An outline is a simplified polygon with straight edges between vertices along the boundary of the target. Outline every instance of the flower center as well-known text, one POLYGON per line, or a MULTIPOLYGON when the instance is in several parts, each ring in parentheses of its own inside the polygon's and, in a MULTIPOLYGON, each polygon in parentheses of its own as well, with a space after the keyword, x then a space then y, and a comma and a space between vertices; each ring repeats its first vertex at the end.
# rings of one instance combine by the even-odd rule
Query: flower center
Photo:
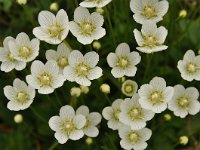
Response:
POLYGON ((148 36, 144 36, 144 44, 145 42, 144 46, 153 47, 157 45, 158 45, 158 43, 156 37, 150 36, 152 35, 146 35, 148 36))
POLYGON ((68 136, 75 130, 76 130, 76 128, 72 121, 73 120, 67 120, 63 122, 61 126, 61 128, 64 132, 65 131, 68 136))
POLYGON ((16 61, 16 60, 13 55, 9 52, 7 55, 7 59, 12 62, 16 61))
POLYGON ((47 86, 51 86, 52 81, 52 77, 49 73, 46 72, 42 73, 42 74, 38 76, 38 79, 40 83, 41 88, 42 87, 47 86))
POLYGON ((76 72, 78 76, 87 76, 89 69, 90 69, 89 66, 86 65, 82 63, 80 64, 76 67, 76 72))
POLYGON ((161 91, 156 91, 152 92, 149 96, 149 98, 148 98, 153 105, 155 105, 159 104, 163 102, 163 95, 161 91))
POLYGON ((138 133, 135 131, 134 131, 128 134, 128 140, 133 144, 137 143, 140 139, 140 137, 139 133, 138 133))
POLYGON ((190 99, 187 97, 180 97, 177 101, 177 102, 179 106, 179 107, 184 108, 189 108, 190 104, 190 99))
POLYGON ((18 52, 18 56, 23 58, 27 58, 31 55, 31 51, 30 48, 24 46, 20 48, 18 52))
POLYGON ((68 59, 67 58, 63 56, 64 57, 60 57, 57 59, 57 63, 59 67, 63 69, 65 67, 68 65, 68 59))
POLYGON ((143 112, 141 108, 134 107, 136 108, 131 108, 128 112, 128 114, 132 121, 133 120, 140 120, 142 118, 143 112))
POLYGON ((197 68, 196 64, 192 63, 188 63, 186 66, 186 70, 190 73, 195 73, 196 72, 198 68, 197 68))
POLYGON ((121 111, 120 109, 113 109, 113 117, 115 120, 119 120, 119 115, 121 111))
POLYGON ((60 36, 62 31, 63 31, 62 27, 58 24, 56 24, 58 23, 54 24, 48 27, 48 31, 51 37, 59 37, 60 36))
POLYGON ((134 89, 132 85, 126 85, 125 88, 125 92, 130 93, 131 93, 135 90, 134 89))
POLYGON ((116 65, 119 67, 124 69, 128 67, 129 63, 129 61, 127 57, 122 57, 118 58, 118 61, 116 65))
POLYGON ((27 92, 21 91, 17 93, 16 97, 16 101, 20 103, 23 103, 27 101, 28 99, 29 101, 29 94, 28 96, 27 92))
POLYGON ((84 35, 92 35, 92 34, 96 28, 91 22, 83 22, 83 23, 79 25, 81 30, 81 34, 84 35))
POLYGON ((153 6, 149 5, 145 5, 143 9, 143 11, 142 15, 148 18, 148 19, 158 16, 156 14, 156 10, 153 6))

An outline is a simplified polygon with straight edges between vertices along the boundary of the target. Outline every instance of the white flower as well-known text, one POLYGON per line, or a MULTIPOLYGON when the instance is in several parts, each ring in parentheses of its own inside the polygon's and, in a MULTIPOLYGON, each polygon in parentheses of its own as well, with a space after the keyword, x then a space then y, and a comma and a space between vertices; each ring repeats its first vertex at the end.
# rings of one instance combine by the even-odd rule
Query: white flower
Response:
POLYGON ((140 104, 143 108, 151 110, 156 113, 160 113, 166 109, 168 101, 170 101, 173 95, 174 91, 173 87, 167 86, 166 87, 166 82, 163 78, 159 77, 155 77, 149 82, 151 83, 142 85, 138 91, 138 93, 140 97, 139 102, 140 104))
POLYGON ((3 47, 0 47, 0 60, 2 63, 0 69, 5 72, 9 72, 14 69, 18 70, 22 70, 26 67, 26 63, 21 61, 16 60, 12 53, 11 52, 8 45, 9 42, 14 40, 14 38, 10 37, 6 37, 3 42, 3 47))
POLYGON ((130 7, 133 13, 134 13, 133 17, 135 21, 141 24, 145 23, 145 22, 150 20, 155 22, 156 23, 162 20, 164 15, 167 13, 169 6, 169 5, 168 1, 164 0, 161 1, 157 0, 131 0, 130 5, 130 7))
POLYGON ((85 135, 87 135, 89 137, 94 137, 98 136, 99 132, 98 128, 96 126, 101 122, 101 118, 102 118, 100 114, 96 112, 93 112, 89 113, 89 110, 87 106, 83 105, 79 107, 76 111, 77 116, 79 114, 80 114, 86 117, 86 123, 84 127, 82 129, 85 135))
POLYGON ((108 124, 107 122, 108 127, 114 130, 118 130, 120 126, 121 126, 124 124, 119 121, 119 115, 121 111, 120 106, 123 101, 122 99, 118 99, 114 101, 110 107, 105 107, 102 112, 103 117, 107 120, 108 120, 108 124))
POLYGON ((58 66, 59 66, 60 73, 63 73, 63 69, 68 65, 68 57, 70 53, 70 51, 67 46, 63 43, 62 42, 59 46, 58 44, 57 51, 51 50, 46 51, 46 59, 49 60, 54 60, 56 61, 58 66))
POLYGON ((15 40, 13 40, 9 41, 8 46, 9 44, 9 48, 13 56, 19 61, 25 62, 29 62, 33 60, 38 56, 39 52, 39 48, 40 42, 39 40, 35 38, 31 40, 29 38, 27 34, 23 32, 22 32, 18 34, 15 40))
POLYGON ((142 150, 146 149, 147 145, 146 141, 149 140, 152 134, 152 131, 150 129, 146 128, 144 128, 140 130, 132 130, 130 127, 126 126, 121 126, 123 127, 119 128, 119 135, 121 139, 120 144, 123 149, 130 150, 132 149, 137 150, 142 150))
POLYGON ((31 75, 27 75, 26 78, 27 83, 33 87, 33 88, 38 89, 38 92, 42 94, 49 94, 53 92, 54 90, 55 89, 62 86, 65 80, 63 76, 64 75, 59 74, 59 68, 56 63, 56 62, 52 60, 46 62, 48 63, 44 64, 40 61, 37 60, 33 62, 31 66, 31 75))
POLYGON ((85 45, 87 44, 91 44, 93 40, 97 40, 103 37, 106 33, 105 29, 103 28, 102 27, 104 21, 103 16, 96 12, 93 12, 91 15, 89 12, 86 8, 80 7, 79 7, 75 9, 74 16, 74 21, 70 21, 69 26, 70 30, 75 37, 76 37, 79 42, 85 45))
POLYGON ((80 51, 76 50, 75 50, 71 52, 68 59, 69 64, 66 68, 65 66, 63 73, 67 80, 71 81, 72 82, 74 81, 81 85, 88 86, 92 85, 90 80, 93 80, 98 78, 102 76, 102 70, 101 68, 96 66, 99 60, 99 56, 96 52, 92 51, 87 53, 83 56, 83 55, 80 51))
POLYGON ((34 90, 31 86, 27 86, 27 84, 23 81, 19 80, 21 79, 16 78, 13 83, 13 86, 5 86, 4 89, 4 95, 10 100, 7 105, 7 108, 13 111, 17 111, 26 109, 30 106, 34 99, 35 95, 35 88, 34 90))
POLYGON ((90 8, 96 7, 101 8, 105 6, 113 0, 84 0, 84 1, 79 4, 79 5, 83 7, 90 8))
POLYGON ((127 81, 123 82, 121 89, 122 93, 126 95, 127 96, 131 97, 137 92, 138 86, 136 82, 131 80, 125 80, 127 81))
POLYGON ((168 102, 168 108, 172 111, 173 111, 176 116, 180 116, 182 118, 186 117, 189 114, 193 115, 197 114, 200 110, 200 104, 198 100, 199 94, 198 90, 196 88, 192 87, 186 88, 186 89, 181 85, 177 85, 175 86, 174 87, 174 94, 172 98, 173 99, 168 102))
POLYGON ((188 50, 185 54, 183 58, 183 60, 179 60, 177 66, 181 74, 181 77, 185 80, 189 81, 196 80, 200 81, 200 56, 195 56, 195 55, 194 51, 190 50, 188 50))
POLYGON ((54 116, 50 118, 49 123, 50 128, 54 131, 55 131, 54 137, 55 136, 56 140, 57 139, 60 144, 62 144, 66 143, 69 139, 74 140, 78 140, 84 136, 82 129, 85 125, 86 121, 85 117, 82 115, 75 115, 75 111, 74 110, 71 106, 67 105, 61 107, 60 111, 59 116, 54 116))
POLYGON ((136 94, 134 94, 132 98, 127 98, 122 102, 120 107, 121 109, 121 111, 119 115, 119 120, 123 123, 131 127, 132 130, 136 130, 144 128, 146 125, 146 121, 147 121, 151 120, 154 116, 155 113, 150 110, 145 109, 140 106, 138 99, 139 101, 139 96, 136 92, 136 94))
POLYGON ((139 46, 140 47, 136 47, 136 49, 142 52, 147 53, 151 53, 160 51, 165 50, 169 47, 165 45, 162 44, 165 42, 166 37, 168 33, 168 32, 166 28, 162 26, 158 28, 156 24, 153 22, 147 22, 142 25, 142 27, 141 32, 136 29, 133 30, 136 41, 139 46))
POLYGON ((126 43, 122 43, 117 46, 115 53, 109 53, 107 57, 107 61, 110 67, 112 67, 111 73, 115 78, 119 78, 125 76, 135 76, 137 69, 136 65, 141 61, 141 57, 138 52, 132 51, 134 52, 130 52, 130 48, 128 44, 126 43))
POLYGON ((59 10, 56 16, 52 13, 48 11, 41 11, 39 14, 38 19, 40 26, 33 29, 33 33, 37 38, 50 44, 58 44, 62 42, 66 37, 68 35, 69 29, 69 23, 68 16, 65 10, 61 9, 62 10, 59 10))

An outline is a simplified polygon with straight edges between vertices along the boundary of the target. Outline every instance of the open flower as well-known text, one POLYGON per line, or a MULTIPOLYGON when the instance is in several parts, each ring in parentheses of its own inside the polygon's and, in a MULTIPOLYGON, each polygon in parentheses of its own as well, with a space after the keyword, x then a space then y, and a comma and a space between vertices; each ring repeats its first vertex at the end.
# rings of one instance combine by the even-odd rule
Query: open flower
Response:
POLYGON ((3 47, 0 47, 0 60, 2 63, 0 69, 5 72, 9 72, 14 69, 18 70, 22 70, 26 67, 26 63, 21 61, 16 60, 16 59, 13 54, 12 54, 8 45, 8 44, 10 41, 14 41, 14 38, 10 37, 6 37, 3 42, 3 47))
POLYGON ((84 1, 80 3, 80 6, 88 8, 91 8, 96 7, 101 8, 105 6, 113 0, 84 0, 84 1))
POLYGON ((7 108, 13 111, 17 111, 26 109, 30 106, 34 99, 35 95, 35 88, 34 90, 31 86, 27 86, 27 84, 23 81, 19 80, 21 79, 16 78, 13 83, 13 86, 5 86, 4 89, 4 93, 7 98, 8 99, 10 100, 7 105, 7 108))
POLYGON ((200 110, 200 104, 198 100, 199 94, 198 90, 196 88, 192 87, 186 88, 186 89, 181 85, 177 85, 175 86, 174 87, 174 94, 172 98, 173 99, 168 102, 168 108, 172 111, 173 111, 176 116, 180 116, 182 118, 186 117, 189 114, 193 115, 197 114, 200 110))
POLYGON ((40 61, 37 60, 33 62, 31 66, 31 75, 27 75, 26 78, 27 83, 31 86, 36 89, 38 89, 38 92, 42 94, 49 94, 53 92, 54 90, 55 89, 62 86, 65 80, 63 76, 64 75, 59 74, 59 68, 56 63, 56 62, 52 60, 46 62, 48 63, 44 64, 40 61))
POLYGON ((126 95, 127 96, 131 97, 137 92, 138 86, 136 82, 131 80, 127 80, 123 82, 121 89, 122 93, 126 95))
POLYGON ((88 86, 92 85, 90 80, 93 80, 98 78, 102 76, 102 70, 101 68, 96 66, 99 60, 99 56, 96 52, 92 51, 87 53, 83 56, 83 55, 80 51, 76 50, 75 50, 71 52, 68 59, 69 64, 66 68, 65 66, 63 73, 67 80, 71 81, 72 82, 74 81, 81 85, 88 86))
POLYGON ((111 73, 115 78, 119 78, 125 76, 135 76, 137 69, 136 65, 141 61, 141 57, 138 52, 132 51, 134 52, 130 52, 130 48, 128 44, 126 43, 122 43, 117 46, 115 53, 109 53, 107 57, 107 61, 110 67, 112 67, 111 73))
POLYGON ((131 0, 130 3, 130 7, 133 13, 134 13, 133 17, 135 21, 141 24, 145 23, 145 22, 150 20, 155 22, 156 23, 162 20, 164 15, 167 13, 169 6, 169 5, 168 1, 164 0, 161 1, 157 0, 131 0))
POLYGON ((74 21, 70 21, 69 26, 70 30, 75 37, 76 37, 79 42, 85 45, 87 44, 91 44, 94 40, 97 40, 103 37, 106 33, 105 29, 103 28, 102 27, 104 21, 103 16, 96 12, 93 12, 91 15, 88 10, 88 9, 81 7, 79 7, 75 9, 74 16, 74 21))
POLYGON ((142 26, 141 32, 136 29, 133 30, 136 41, 139 46, 140 47, 136 47, 136 49, 142 52, 147 53, 151 53, 160 51, 165 50, 169 47, 165 45, 162 44, 165 42, 166 37, 168 33, 167 29, 166 28, 162 26, 158 28, 157 27, 156 23, 152 22, 149 21, 149 22, 144 23, 142 26))
POLYGON ((177 66, 181 74, 181 77, 185 80, 189 81, 196 80, 200 81, 200 55, 196 56, 195 55, 194 51, 190 50, 188 50, 185 54, 183 58, 183 60, 179 60, 177 66))
POLYGON ((54 60, 56 61, 58 66, 59 66, 60 73, 63 73, 63 69, 68 65, 68 57, 70 53, 70 51, 67 46, 63 43, 62 42, 59 46, 58 44, 57 51, 51 50, 46 51, 46 59, 49 60, 54 60))
POLYGON ((138 94, 134 94, 132 98, 127 98, 122 102, 120 107, 121 109, 121 111, 119 115, 119 120, 125 124, 131 127, 131 129, 136 130, 144 128, 146 125, 146 121, 147 121, 151 120, 154 116, 155 113, 150 110, 145 109, 140 106, 138 99, 139 101, 139 96, 138 94))
POLYGON ((38 56, 39 52, 39 48, 40 42, 39 40, 35 38, 31 40, 29 38, 27 34, 23 32, 22 32, 18 34, 15 40, 13 40, 9 41, 8 46, 9 44, 9 48, 13 56, 19 61, 25 62, 29 62, 33 60, 38 56))
POLYGON ((86 120, 84 116, 79 114, 80 115, 76 115, 74 110, 71 106, 68 105, 62 106, 60 110, 59 116, 54 116, 50 118, 49 123, 50 128, 54 131, 55 131, 54 137, 55 136, 56 140, 57 139, 60 144, 62 144, 66 143, 69 139, 74 140, 78 140, 84 136, 84 134, 82 128, 85 126, 86 120))
POLYGON ((56 16, 52 13, 48 11, 41 11, 39 14, 38 19, 40 26, 33 29, 33 33, 37 38, 50 44, 58 44, 62 42, 66 37, 68 35, 69 29, 69 23, 68 16, 65 10, 61 9, 62 10, 59 10, 56 16))
POLYGON ((146 128, 144 128, 140 130, 133 130, 128 126, 124 126, 119 129, 119 135, 121 139, 120 144, 123 149, 128 150, 134 149, 135 150, 142 150, 146 149, 147 145, 146 141, 149 140, 152 134, 152 131, 150 129, 146 128))
POLYGON ((85 135, 87 135, 89 137, 94 137, 98 136, 99 132, 98 128, 96 126, 101 122, 101 118, 102 118, 100 114, 96 112, 93 112, 89 113, 89 110, 87 106, 83 105, 79 107, 76 111, 77 116, 79 114, 80 114, 84 116, 85 116, 86 120, 86 124, 85 125, 82 129, 85 135))
POLYGON ((140 97, 139 102, 140 104, 143 108, 151 110, 156 113, 160 113, 166 109, 167 108, 167 104, 172 98, 174 91, 173 87, 167 86, 166 87, 166 82, 163 78, 159 77, 155 77, 149 82, 151 83, 142 85, 138 91, 138 93, 140 97))
POLYGON ((118 99, 114 101, 111 106, 107 107, 104 108, 102 112, 103 117, 107 120, 108 120, 108 124, 107 122, 108 127, 114 130, 116 130, 120 129, 118 128, 124 124, 120 122, 119 119, 119 115, 121 111, 120 106, 123 101, 122 99, 118 99))

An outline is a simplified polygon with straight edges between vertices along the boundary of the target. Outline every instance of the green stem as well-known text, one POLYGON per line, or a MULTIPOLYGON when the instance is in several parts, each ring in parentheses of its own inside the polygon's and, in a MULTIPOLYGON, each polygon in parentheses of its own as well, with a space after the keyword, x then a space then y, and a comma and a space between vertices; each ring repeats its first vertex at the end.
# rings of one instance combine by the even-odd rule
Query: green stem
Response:
POLYGON ((57 145, 58 147, 58 144, 60 143, 56 142, 55 143, 51 145, 51 147, 47 150, 53 150, 57 145))
POLYGON ((152 54, 147 54, 146 57, 146 62, 147 62, 145 71, 143 79, 143 81, 146 79, 148 74, 149 74, 150 66, 151 62, 152 54))
POLYGON ((114 34, 112 25, 110 15, 108 10, 106 6, 105 8, 105 12, 108 22, 109 27, 111 34, 114 45, 116 46, 116 40, 114 34))
POLYGON ((46 119, 43 118, 31 105, 30 108, 34 115, 36 116, 42 121, 46 123, 47 123, 46 119))
POLYGON ((70 51, 72 51, 73 50, 69 43, 68 43, 66 39, 65 38, 64 42, 66 46, 67 46, 70 51))
POLYGON ((62 104, 59 97, 57 93, 57 91, 54 92, 57 102, 58 102, 61 107, 62 105, 62 104))

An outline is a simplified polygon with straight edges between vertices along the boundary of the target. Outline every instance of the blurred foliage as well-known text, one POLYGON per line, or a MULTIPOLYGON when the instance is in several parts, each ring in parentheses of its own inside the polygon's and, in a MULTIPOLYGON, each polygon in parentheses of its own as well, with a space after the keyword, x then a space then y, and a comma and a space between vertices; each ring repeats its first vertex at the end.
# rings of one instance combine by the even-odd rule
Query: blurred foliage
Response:
MULTIPOLYGON (((117 98, 126 98, 120 93, 121 84, 120 80, 116 79, 111 75, 110 70, 106 62, 106 57, 110 51, 114 51, 117 45, 122 42, 127 42, 131 47, 133 51, 137 45, 133 33, 134 28, 140 29, 142 25, 139 25, 133 20, 129 5, 129 0, 114 0, 105 8, 109 12, 103 14, 105 19, 104 25, 107 31, 107 35, 99 40, 103 46, 98 52, 100 56, 99 66, 103 68, 104 72, 104 76, 98 80, 94 80, 90 88, 90 92, 86 95, 82 95, 75 100, 70 95, 69 90, 74 86, 78 86, 77 84, 66 81, 63 87, 56 89, 54 93, 49 95, 37 95, 30 109, 18 112, 23 115, 24 121, 20 124, 16 124, 12 119, 17 112, 9 111, 6 106, 8 101, 3 94, 3 87, 8 84, 11 85, 14 79, 18 77, 24 80, 26 75, 30 73, 30 62, 26 69, 20 72, 14 71, 8 73, 0 72, 0 150, 44 150, 48 149, 69 150, 116 150, 121 149, 119 143, 119 138, 117 131, 113 131, 107 127, 107 122, 103 119, 99 127, 100 133, 98 137, 93 139, 93 142, 90 146, 85 143, 86 137, 78 141, 69 141, 63 145, 58 145, 54 136, 54 132, 48 127, 48 121, 50 117, 59 113, 59 110, 62 105, 71 104, 75 108, 83 104, 87 105, 91 111, 96 111, 101 112, 104 107, 110 105, 107 100, 107 96, 100 92, 99 87, 102 83, 108 83, 111 87, 111 92, 108 96, 112 102, 117 98), (109 26, 109 19, 111 19, 112 29, 109 26)), ((159 24, 164 26, 169 30, 166 44, 170 47, 165 51, 147 55, 142 53, 142 60, 138 67, 137 75, 133 79, 140 85, 149 82, 155 76, 159 76, 164 77, 167 81, 168 85, 182 84, 187 87, 194 86, 200 90, 200 83, 195 81, 191 82, 187 82, 180 78, 180 74, 177 68, 177 61, 182 58, 187 49, 193 49, 197 54, 200 47, 200 0, 168 0, 171 5, 167 14, 159 24), (184 19, 178 16, 180 10, 187 10, 187 15, 184 19)), ((199 150, 200 138, 200 114, 183 119, 173 116, 172 112, 166 111, 161 114, 157 114, 155 118, 146 125, 153 130, 153 134, 149 142, 148 150, 199 150), (178 144, 180 135, 189 135, 189 143, 185 147, 178 144), (172 115, 172 121, 166 121, 162 118, 166 112, 172 115)), ((37 17, 40 10, 49 10, 50 4, 55 1, 49 0, 28 0, 26 5, 18 5, 15 0, 0 0, 0 39, 1 43, 6 36, 11 36, 15 37, 19 32, 26 32, 32 38, 32 29, 38 25, 37 17)), ((57 0, 59 7, 66 10, 70 20, 73 20, 73 13, 81 0, 57 0)), ((69 33, 67 40, 74 49, 78 49, 84 53, 92 49, 90 45, 84 46, 77 42, 76 38, 69 33)), ((41 41, 40 50, 40 56, 36 58, 45 62, 45 51, 48 49, 56 49, 56 47, 41 41)), ((90 9, 91 13, 96 9, 90 9)))

